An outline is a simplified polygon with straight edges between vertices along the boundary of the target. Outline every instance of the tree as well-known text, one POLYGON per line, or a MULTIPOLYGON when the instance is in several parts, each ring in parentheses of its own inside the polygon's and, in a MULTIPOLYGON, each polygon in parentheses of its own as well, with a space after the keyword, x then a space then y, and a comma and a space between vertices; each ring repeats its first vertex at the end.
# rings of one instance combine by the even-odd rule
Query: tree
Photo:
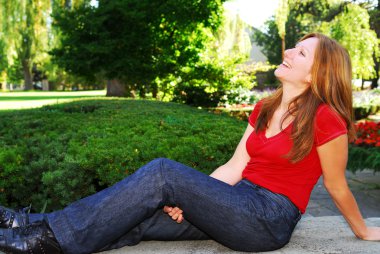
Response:
MULTIPOLYGON (((376 5, 372 8, 369 10, 370 20, 370 26, 372 30, 376 33, 378 39, 380 40, 380 0, 378 0, 376 5)), ((378 81, 380 77, 380 59, 374 52, 373 57, 375 64, 375 74, 373 78, 371 83, 371 87, 372 89, 378 87, 378 81)))
POLYGON ((378 57, 380 53, 379 48, 379 41, 374 31, 370 29, 369 19, 369 15, 366 9, 363 8, 356 4, 347 4, 344 8, 343 12, 338 15, 327 25, 320 30, 338 41, 349 51, 352 62, 354 78, 365 79, 369 79, 375 76, 373 53, 378 57))
MULTIPOLYGON (((376 34, 370 29, 368 12, 357 4, 340 1, 327 0, 309 1, 289 0, 290 10, 286 27, 286 33, 285 40, 287 45, 295 45, 297 39, 309 32, 318 31, 327 34, 338 41, 347 48, 351 55, 353 66, 353 73, 355 78, 371 78, 375 73, 373 60, 372 56, 374 52, 378 55, 379 48, 376 34)), ((254 39, 260 46, 264 47, 264 53, 267 53, 268 60, 273 64, 279 64, 281 61, 281 51, 279 46, 281 41, 278 35, 278 29, 273 18, 267 21, 268 33, 260 32, 255 33, 254 39)))
MULTIPOLYGON (((266 32, 258 30, 254 33, 253 38, 262 48, 267 57, 269 62, 273 64, 280 64, 282 61, 282 40, 279 34, 284 34, 284 44, 290 47, 294 46, 300 37, 309 32, 317 30, 323 20, 329 20, 340 6, 328 0, 308 1, 292 0, 287 1, 289 11, 286 18, 280 15, 287 15, 285 11, 280 14, 277 14, 277 20, 281 18, 282 22, 276 22, 276 17, 272 17, 264 23, 267 27, 266 32), (283 26, 280 29, 285 31, 279 31, 279 26, 283 26)), ((278 10, 281 10, 281 6, 279 6, 278 10)))
POLYGON ((289 9, 288 0, 280 0, 280 1, 277 11, 276 9, 275 22, 276 24, 278 29, 278 33, 281 39, 282 43, 282 60, 284 56, 285 46, 285 40, 286 28, 286 24, 289 13, 289 9))
POLYGON ((251 44, 248 31, 249 27, 237 14, 234 14, 225 9, 221 24, 215 32, 205 28, 203 29, 205 36, 202 40, 205 48, 201 51, 199 60, 196 64, 190 63, 182 67, 178 72, 171 74, 163 80, 158 79, 157 83, 160 90, 160 99, 170 99, 174 101, 199 106, 211 107, 216 106, 223 98, 229 90, 239 87, 244 87, 250 89, 253 87, 255 78, 253 74, 242 71, 242 66, 239 64, 247 60, 249 56, 251 48, 251 44))
POLYGON ((100 0, 97 8, 85 3, 71 10, 62 10, 54 15, 54 25, 58 27, 62 34, 62 45, 56 48, 52 52, 55 61, 69 72, 91 80, 102 79, 107 79, 107 96, 133 96, 137 89, 143 97, 147 89, 151 89, 153 94, 157 94, 157 87, 151 87, 157 77, 161 78, 180 71, 181 67, 191 64, 195 65, 199 59, 199 54, 204 46, 204 28, 216 29, 220 23, 221 5, 222 0, 187 1, 183 0, 122 0, 118 1, 100 0))
POLYGON ((7 61, 5 51, 5 43, 2 37, 1 32, 0 35, 0 85, 0 89, 5 90, 6 88, 6 73, 5 71, 7 67, 7 61))
POLYGON ((33 82, 32 73, 33 62, 38 61, 42 61, 47 55, 48 38, 47 27, 47 18, 49 14, 50 6, 50 0, 26 0, 12 1, 2 0, 0 6, 0 12, 2 13, 0 23, 2 27, 0 30, 6 35, 6 44, 5 49, 7 53, 9 66, 11 68, 19 68, 12 65, 16 64, 20 64, 23 70, 24 84, 26 90, 32 89, 33 82))

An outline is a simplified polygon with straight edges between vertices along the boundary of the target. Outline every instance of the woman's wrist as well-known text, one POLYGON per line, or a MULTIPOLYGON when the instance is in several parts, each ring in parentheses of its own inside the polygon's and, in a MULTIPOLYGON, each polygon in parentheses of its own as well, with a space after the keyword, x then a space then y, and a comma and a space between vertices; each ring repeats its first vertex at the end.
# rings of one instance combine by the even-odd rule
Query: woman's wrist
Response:
POLYGON ((354 235, 355 234, 357 238, 364 240, 366 240, 368 235, 368 227, 366 225, 362 226, 359 230, 354 231, 354 235))

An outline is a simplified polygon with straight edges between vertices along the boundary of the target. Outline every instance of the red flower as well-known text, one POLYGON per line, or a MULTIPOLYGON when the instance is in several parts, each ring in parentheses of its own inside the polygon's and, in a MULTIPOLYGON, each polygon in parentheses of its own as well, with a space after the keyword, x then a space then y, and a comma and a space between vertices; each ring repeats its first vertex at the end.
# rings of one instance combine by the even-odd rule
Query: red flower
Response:
POLYGON ((379 147, 380 145, 380 122, 378 123, 367 121, 363 122, 360 122, 355 125, 355 128, 357 132, 357 136, 358 138, 357 140, 353 142, 353 144, 361 146, 374 146, 379 147))
POLYGON ((355 144, 358 145, 359 145, 363 143, 363 140, 360 138, 359 138, 355 140, 355 144))

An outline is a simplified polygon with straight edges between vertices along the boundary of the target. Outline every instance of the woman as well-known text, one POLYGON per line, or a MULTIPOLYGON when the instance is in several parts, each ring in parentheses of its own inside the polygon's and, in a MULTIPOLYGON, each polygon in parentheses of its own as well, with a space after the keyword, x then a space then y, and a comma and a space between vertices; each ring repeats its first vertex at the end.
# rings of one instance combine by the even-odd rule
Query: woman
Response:
POLYGON ((136 244, 142 240, 176 240, 213 239, 232 249, 242 251, 266 251, 278 249, 287 244, 296 225, 306 208, 312 188, 322 173, 326 188, 357 237, 364 240, 380 240, 380 228, 370 228, 366 226, 352 194, 347 186, 344 173, 347 161, 348 141, 354 137, 354 130, 352 121, 351 66, 347 51, 332 39, 320 34, 313 33, 303 37, 295 48, 286 50, 284 61, 274 72, 283 85, 275 94, 259 102, 250 116, 248 126, 231 159, 208 176, 181 164, 167 159, 157 159, 144 166, 131 176, 100 192, 71 204, 63 210, 44 215, 38 214, 25 215, 6 208, 1 209, 0 225, 9 229, 1 229, 0 250, 10 253, 89 253, 136 244))

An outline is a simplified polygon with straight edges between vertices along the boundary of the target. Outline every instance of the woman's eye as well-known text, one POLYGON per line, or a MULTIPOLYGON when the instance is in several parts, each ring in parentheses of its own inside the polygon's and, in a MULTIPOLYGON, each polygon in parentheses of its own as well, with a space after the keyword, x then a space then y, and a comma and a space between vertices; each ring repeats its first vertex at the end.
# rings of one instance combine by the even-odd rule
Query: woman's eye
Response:
POLYGON ((300 53, 302 56, 306 56, 305 55, 303 51, 300 51, 300 53))

